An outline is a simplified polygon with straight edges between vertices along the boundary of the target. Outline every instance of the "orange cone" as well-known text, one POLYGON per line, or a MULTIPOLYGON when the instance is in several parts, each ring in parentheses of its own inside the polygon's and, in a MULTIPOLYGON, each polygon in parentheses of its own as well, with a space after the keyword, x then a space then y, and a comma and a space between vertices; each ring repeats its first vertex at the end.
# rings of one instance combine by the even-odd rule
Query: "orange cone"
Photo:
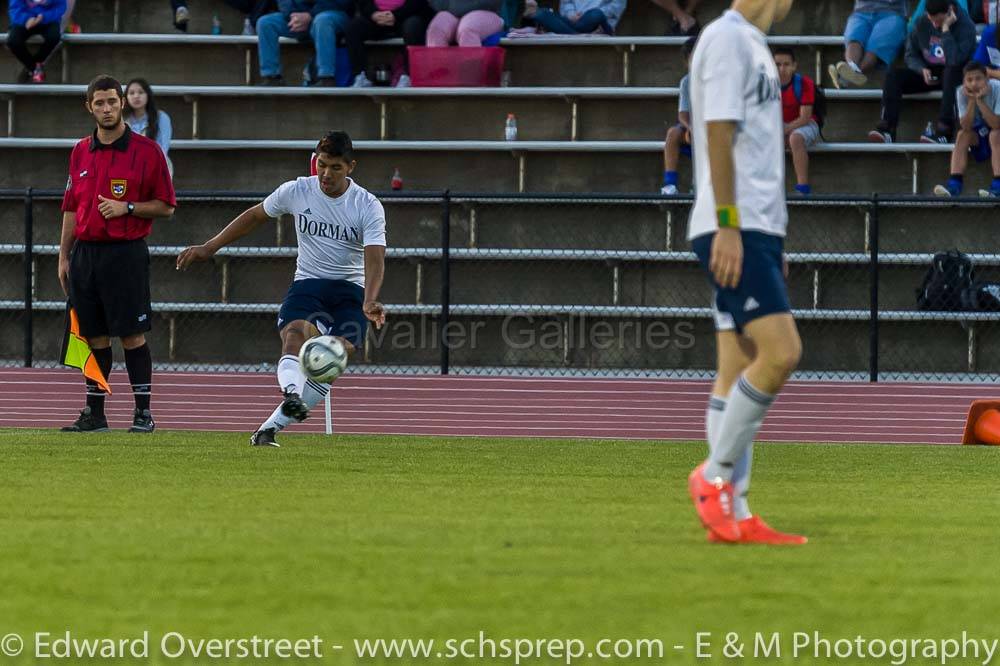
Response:
POLYGON ((973 402, 969 410, 962 443, 966 445, 1000 445, 1000 400, 979 400, 973 402))

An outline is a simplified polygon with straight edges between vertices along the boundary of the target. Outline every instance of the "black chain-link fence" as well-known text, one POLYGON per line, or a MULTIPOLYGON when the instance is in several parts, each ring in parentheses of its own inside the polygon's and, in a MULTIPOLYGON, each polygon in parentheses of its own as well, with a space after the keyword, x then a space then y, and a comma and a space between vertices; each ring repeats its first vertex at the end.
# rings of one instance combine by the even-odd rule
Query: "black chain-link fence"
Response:
MULTIPOLYGON (((382 195, 388 218, 387 276, 382 295, 390 314, 387 327, 370 333, 362 356, 351 366, 354 372, 579 374, 709 376, 715 364, 710 289, 686 238, 690 199, 635 195, 453 195, 423 193, 382 195)), ((997 202, 982 200, 819 198, 790 200, 790 223, 786 247, 789 293, 805 346, 800 375, 844 379, 995 379, 1000 362, 1000 314, 990 311, 986 296, 977 310, 918 308, 917 295, 935 253, 954 248, 970 254, 981 290, 1000 282, 1000 235, 995 228, 997 202)), ((280 352, 276 325, 277 311, 295 272, 295 229, 290 218, 268 225, 183 274, 174 270, 175 255, 187 245, 204 242, 262 195, 181 194, 174 219, 157 221, 149 239, 155 321, 150 340, 158 367, 180 369, 271 370, 280 352)), ((65 301, 56 277, 60 217, 58 192, 0 192, 3 219, 0 336, 4 343, 0 363, 48 365, 58 361, 65 301)))

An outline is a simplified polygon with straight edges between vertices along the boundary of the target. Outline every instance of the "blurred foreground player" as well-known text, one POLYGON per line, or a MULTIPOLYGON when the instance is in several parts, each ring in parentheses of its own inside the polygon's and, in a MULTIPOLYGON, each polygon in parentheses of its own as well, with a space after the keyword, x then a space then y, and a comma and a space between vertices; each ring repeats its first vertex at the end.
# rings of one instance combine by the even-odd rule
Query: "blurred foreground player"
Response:
POLYGON ((784 133, 779 75, 764 36, 773 23, 786 17, 794 0, 735 0, 730 10, 703 30, 693 57, 691 72, 692 117, 697 195, 689 223, 689 239, 715 290, 713 305, 717 331, 718 370, 707 414, 707 437, 711 455, 689 475, 689 491, 711 542, 802 544, 806 538, 777 532, 750 512, 747 501, 754 440, 769 407, 800 359, 801 345, 784 283, 782 251, 786 225, 784 133))
POLYGON ((245 211, 205 244, 187 248, 177 257, 177 270, 185 270, 192 262, 209 260, 220 249, 245 236, 270 219, 287 214, 294 216, 298 245, 296 274, 279 312, 277 324, 282 343, 282 354, 277 367, 278 384, 284 395, 283 401, 251 437, 252 446, 278 446, 275 435, 290 423, 304 421, 312 407, 326 397, 330 387, 306 378, 301 371, 297 354, 306 340, 321 334, 338 336, 350 353, 361 348, 370 321, 378 328, 386 321, 384 307, 377 301, 383 281, 386 237, 384 208, 377 198, 349 178, 356 165, 350 136, 343 132, 329 132, 319 143, 316 150, 316 175, 286 182, 259 204, 245 211))
MULTIPOLYGON (((78 316, 79 325, 105 378, 109 377, 112 364, 111 336, 121 338, 127 371, 136 401, 131 432, 148 433, 156 428, 150 409, 153 360, 144 334, 151 329, 149 254, 144 238, 150 234, 153 219, 171 216, 177 203, 166 160, 156 142, 132 131, 123 121, 124 96, 120 82, 105 74, 95 78, 87 87, 86 108, 97 124, 93 134, 77 143, 71 154, 69 177, 62 205, 63 221, 58 267, 58 278, 78 316)), ((93 380, 88 379, 86 404, 77 421, 61 430, 73 432, 97 432, 109 429, 104 411, 105 393, 93 380)))

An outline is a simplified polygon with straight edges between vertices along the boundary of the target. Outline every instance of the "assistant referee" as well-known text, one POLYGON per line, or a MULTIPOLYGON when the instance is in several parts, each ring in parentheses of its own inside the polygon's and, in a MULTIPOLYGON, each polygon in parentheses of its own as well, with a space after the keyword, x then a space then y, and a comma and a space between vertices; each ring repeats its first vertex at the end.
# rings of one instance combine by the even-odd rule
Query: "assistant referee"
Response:
MULTIPOLYGON (((120 82, 104 74, 89 83, 85 107, 97 122, 93 134, 77 143, 71 154, 68 180, 62 206, 63 220, 58 269, 59 280, 77 314, 82 337, 87 337, 95 359, 107 379, 110 375, 112 364, 111 337, 120 337, 135 404, 133 424, 129 432, 149 433, 156 427, 150 411, 152 359, 144 334, 151 329, 151 315, 148 250, 144 238, 150 234, 153 219, 172 216, 177 202, 164 154, 154 141, 132 131, 123 121, 124 96, 120 82)), ((97 432, 109 430, 104 408, 105 394, 94 381, 87 380, 86 406, 73 424, 61 430, 69 432, 97 432)))

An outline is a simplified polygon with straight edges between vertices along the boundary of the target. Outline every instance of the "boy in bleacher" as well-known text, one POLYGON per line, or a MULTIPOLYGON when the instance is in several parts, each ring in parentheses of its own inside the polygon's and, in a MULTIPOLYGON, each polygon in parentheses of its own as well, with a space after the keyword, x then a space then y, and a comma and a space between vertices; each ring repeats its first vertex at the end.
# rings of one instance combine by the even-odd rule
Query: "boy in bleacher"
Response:
POLYGON ((818 116, 815 111, 817 93, 815 84, 809 77, 797 73, 797 62, 793 49, 786 47, 779 47, 774 50, 774 59, 779 73, 782 95, 782 108, 784 127, 785 142, 791 152, 796 178, 795 190, 802 196, 811 195, 811 187, 809 183, 809 159, 808 150, 819 142, 821 136, 818 116))
POLYGON ((959 128, 951 160, 951 175, 946 185, 937 185, 933 192, 940 197, 958 196, 962 193, 964 174, 968 164, 970 154, 979 162, 992 161, 993 178, 990 190, 980 190, 980 196, 1000 198, 1000 81, 988 79, 987 68, 979 62, 969 62, 964 69, 963 85, 957 90, 957 110, 959 117, 959 128))
MULTIPOLYGON (((664 176, 661 194, 666 195, 678 195, 678 163, 681 154, 692 157, 690 128, 691 114, 689 73, 681 79, 679 86, 678 122, 669 129, 666 136, 664 151, 664 176)), ((687 40, 681 49, 685 60, 686 69, 690 68, 691 58, 697 39, 693 37, 687 40)))
POLYGON ((951 140, 955 122, 955 91, 962 82, 962 68, 971 59, 976 47, 976 28, 967 12, 950 0, 927 0, 924 15, 920 17, 907 38, 905 56, 906 67, 892 71, 886 77, 883 89, 881 122, 868 134, 870 142, 889 143, 895 142, 903 95, 942 90, 942 99, 938 118, 920 138, 921 142, 948 144, 951 140))

